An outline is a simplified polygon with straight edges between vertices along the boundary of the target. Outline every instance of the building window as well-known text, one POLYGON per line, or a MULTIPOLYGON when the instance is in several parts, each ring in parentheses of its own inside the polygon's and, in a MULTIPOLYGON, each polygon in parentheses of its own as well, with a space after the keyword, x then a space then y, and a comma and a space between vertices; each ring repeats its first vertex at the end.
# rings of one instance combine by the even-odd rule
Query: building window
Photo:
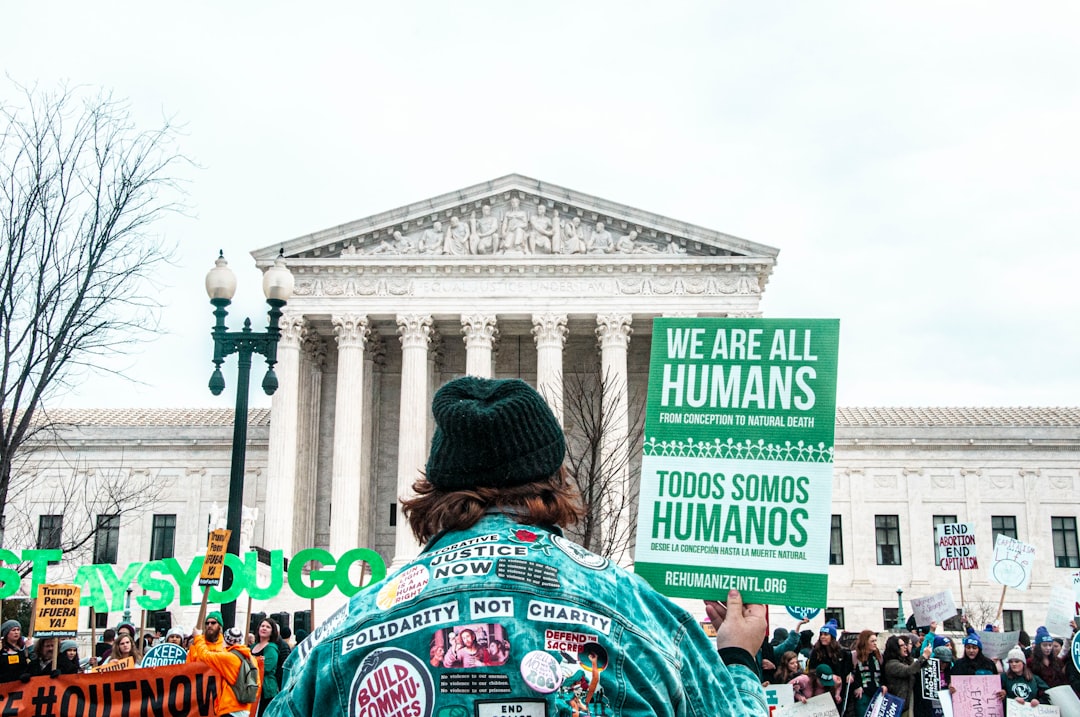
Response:
POLYGON ((1077 521, 1075 517, 1051 517, 1055 566, 1059 568, 1075 568, 1080 567, 1080 546, 1078 546, 1077 521))
POLYGON ((957 609, 956 615, 945 620, 944 619, 943 625, 946 630, 963 633, 965 630, 965 626, 962 619, 962 610, 957 609))
POLYGON ((832 514, 831 519, 830 546, 829 565, 839 565, 843 564, 843 555, 842 524, 840 515, 832 514))
POLYGON ((882 609, 883 619, 883 629, 887 631, 895 629, 898 615, 898 608, 894 607, 887 607, 882 609))
POLYGON ((937 526, 944 524, 954 524, 958 522, 956 515, 933 515, 933 527, 932 534, 933 544, 932 553, 934 557, 934 564, 940 567, 940 557, 937 550, 937 526))
POLYGON ((1020 631, 1024 629, 1023 620, 1023 612, 1020 610, 1003 610, 1003 630, 1007 632, 1020 631))
POLYGON ((92 619, 88 619, 88 627, 92 629, 103 630, 108 627, 109 619, 109 613, 105 613, 92 611, 88 611, 88 618, 92 615, 92 619))
POLYGON ((1016 520, 1015 516, 991 516, 992 528, 992 542, 996 545, 997 537, 1000 534, 1012 539, 1018 539, 1016 520))
POLYGON ((176 520, 176 514, 154 514, 152 527, 150 561, 174 557, 176 520))
MULTIPOLYGON (((41 515, 39 518, 39 526, 37 540, 37 549, 41 550, 46 549, 61 549, 63 515, 41 515)), ((49 566, 59 564, 59 560, 53 560, 48 562, 49 566)))
POLYGON ((389 514, 389 527, 396 527, 397 523, 397 503, 390 503, 389 514))
POLYGON ((98 515, 96 521, 96 527, 93 560, 93 564, 117 564, 117 558, 120 523, 118 515, 98 515))
POLYGON ((835 620, 837 625, 840 630, 843 630, 845 626, 844 609, 836 607, 828 607, 824 609, 824 621, 835 620))
POLYGON ((899 519, 897 515, 876 515, 875 519, 877 554, 877 565, 901 565, 901 557, 899 527, 899 519))

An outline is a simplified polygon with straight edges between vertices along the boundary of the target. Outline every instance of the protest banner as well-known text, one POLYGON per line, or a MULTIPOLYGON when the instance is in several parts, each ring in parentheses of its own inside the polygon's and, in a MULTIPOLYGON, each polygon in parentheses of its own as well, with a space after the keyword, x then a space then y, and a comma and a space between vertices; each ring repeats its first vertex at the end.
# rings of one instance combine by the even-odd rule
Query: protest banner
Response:
POLYGON ((92 670, 94 672, 116 672, 135 668, 134 658, 130 656, 114 661, 108 662, 107 664, 97 667, 92 670))
POLYGON ((1051 587, 1047 608, 1047 615, 1043 624, 1052 636, 1069 637, 1073 634, 1070 622, 1075 617, 1074 608, 1075 603, 1071 586, 1056 585, 1051 587))
MULTIPOLYGON (((368 585, 381 581, 386 576, 386 565, 379 554, 367 548, 354 548, 337 557, 324 549, 308 548, 298 551, 286 565, 283 550, 271 550, 267 585, 258 584, 259 560, 257 551, 250 551, 241 557, 226 553, 225 564, 233 570, 234 584, 228 591, 210 587, 209 600, 216 603, 237 599, 244 592, 258 600, 269 600, 277 596, 286 585, 296 596, 313 599, 323 597, 336 589, 349 598, 368 585), (366 581, 354 585, 349 572, 358 563, 366 563, 366 581), (313 560, 323 567, 311 571, 307 583, 303 571, 304 566, 313 560)), ((193 591, 204 562, 204 555, 195 556, 185 567, 176 557, 146 562, 137 561, 123 566, 108 564, 81 565, 71 583, 81 588, 80 604, 101 613, 123 611, 128 587, 139 587, 147 593, 132 598, 132 602, 147 612, 164 609, 177 600, 182 607, 199 603, 193 591)), ((58 550, 23 550, 20 554, 0 548, 0 599, 11 597, 22 589, 22 576, 11 566, 29 562, 32 567, 29 594, 36 595, 45 578, 48 561, 61 561, 63 553, 58 550)))
POLYGON ((187 656, 187 651, 179 645, 173 643, 163 642, 151 647, 145 654, 141 663, 141 667, 145 668, 150 667, 159 667, 185 663, 187 656))
POLYGON ((1080 717, 1080 700, 1070 685, 1059 685, 1061 686, 1052 687, 1047 690, 1047 694, 1050 698, 1052 704, 1060 710, 1061 717, 1080 717))
POLYGON ((1030 584, 1031 574, 1035 556, 1035 547, 1002 534, 998 534, 994 549, 994 555, 990 573, 990 579, 998 584, 1020 590, 1027 590, 1030 584))
POLYGON ((224 574, 225 558, 229 539, 231 535, 231 531, 227 529, 214 529, 209 535, 206 553, 200 574, 198 583, 200 587, 212 586, 216 587, 220 585, 224 574))
POLYGON ((974 523, 947 523, 935 525, 935 536, 937 544, 937 556, 942 570, 950 571, 957 570, 974 569, 978 567, 976 551, 974 523))
POLYGON ((879 688, 875 694, 869 706, 865 717, 900 717, 905 703, 904 699, 895 696, 884 692, 879 688))
POLYGON ((830 692, 810 698, 805 702, 796 701, 792 704, 776 711, 773 717, 839 717, 837 706, 830 692))
POLYGON ((711 638, 715 638, 717 636, 717 632, 716 628, 708 618, 700 623, 706 635, 711 638))
POLYGON ((927 714, 941 715, 943 711, 939 699, 939 694, 941 686, 941 661, 934 657, 930 657, 920 670, 917 676, 918 681, 916 688, 930 710, 927 714))
POLYGON ((766 704, 768 708, 770 717, 774 717, 778 711, 794 704, 794 691, 792 685, 788 683, 781 684, 771 684, 765 687, 766 704))
POLYGON ((957 613, 955 604, 951 590, 947 590, 927 596, 918 598, 912 598, 911 602, 916 625, 928 625, 932 622, 942 623, 947 619, 955 617, 957 613))
POLYGON ((954 717, 953 702, 951 692, 947 689, 940 689, 938 692, 938 703, 940 706, 942 717, 954 717))
POLYGON ((982 642, 984 655, 992 659, 1004 659, 1007 655, 1010 649, 1018 645, 1019 637, 1019 631, 1003 632, 979 631, 978 636, 982 642))
POLYGON ((834 442, 838 320, 697 319, 673 318, 654 320, 639 499, 635 572, 663 594, 685 598, 714 598, 730 589, 740 589, 746 602, 811 607, 826 607, 834 442))
POLYGON ((1070 576, 1075 602, 1073 610, 1074 616, 1080 616, 1080 570, 1071 574, 1070 576))
POLYGON ((78 632, 78 610, 80 598, 80 588, 74 585, 64 584, 41 584, 38 591, 33 634, 38 638, 76 637, 78 632))
POLYGON ((33 678, 29 682, 8 684, 4 694, 3 713, 6 717, 72 717, 98 715, 109 715, 113 717, 147 717, 167 714, 171 717, 213 717, 215 700, 220 688, 217 676, 209 666, 202 662, 167 667, 111 672, 101 672, 33 678))
POLYGON ((814 608, 794 606, 785 606, 788 614, 800 621, 804 619, 808 620, 812 620, 821 612, 821 608, 814 608))
POLYGON ((954 717, 1004 717, 1004 704, 997 698, 996 694, 1001 688, 1001 676, 996 675, 952 676, 950 684, 956 690, 952 695, 952 705, 954 717))
POLYGON ((1006 699, 1005 703, 1006 707, 1006 717, 1059 717, 1060 711, 1056 706, 1040 704, 1036 707, 1032 707, 1029 703, 1020 703, 1013 699, 1006 699))

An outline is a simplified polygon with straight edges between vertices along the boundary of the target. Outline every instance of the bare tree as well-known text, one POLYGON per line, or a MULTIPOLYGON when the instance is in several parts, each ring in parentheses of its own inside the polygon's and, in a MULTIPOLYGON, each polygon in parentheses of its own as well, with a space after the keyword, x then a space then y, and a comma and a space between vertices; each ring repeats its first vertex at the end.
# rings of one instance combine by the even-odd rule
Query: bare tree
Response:
POLYGON ((581 544, 597 554, 615 558, 628 555, 634 543, 640 472, 640 457, 644 420, 644 402, 632 397, 625 406, 618 397, 624 388, 623 380, 608 373, 602 375, 598 366, 565 373, 564 378, 564 419, 567 438, 567 467, 584 500, 587 512, 585 519, 571 531, 581 544), (624 437, 621 428, 624 424, 627 430, 624 437))
POLYGON ((84 92, 64 87, 55 92, 21 87, 20 105, 0 104, 0 233, 0 465, 0 521, 6 513, 13 471, 19 450, 50 422, 41 415, 43 402, 94 370, 103 370, 103 358, 126 352, 155 329, 158 306, 147 278, 171 256, 172 246, 151 231, 156 220, 181 208, 174 198, 180 196, 175 170, 187 160, 173 149, 177 130, 168 122, 147 132, 135 128, 129 106, 106 93, 86 97, 84 92))
MULTIPOLYGON (((123 468, 105 469, 76 464, 68 471, 56 473, 46 480, 32 470, 24 474, 23 486, 32 490, 13 492, 8 508, 7 548, 16 550, 37 547, 40 536, 37 519, 41 516, 60 516, 63 522, 50 547, 62 549, 65 563, 72 566, 88 563, 110 551, 111 529, 119 529, 142 516, 153 512, 169 485, 150 472, 123 468)), ((31 571, 31 563, 23 563, 14 568, 24 577, 31 571)))

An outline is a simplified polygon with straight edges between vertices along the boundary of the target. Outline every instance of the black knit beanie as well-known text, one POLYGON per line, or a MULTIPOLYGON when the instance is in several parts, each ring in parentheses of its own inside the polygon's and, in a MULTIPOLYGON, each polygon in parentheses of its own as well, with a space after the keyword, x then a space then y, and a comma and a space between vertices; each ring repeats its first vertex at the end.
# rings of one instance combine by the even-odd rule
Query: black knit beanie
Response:
POLYGON ((426 468, 427 480, 439 489, 452 490, 480 487, 510 487, 548 478, 556 473, 564 461, 566 447, 563 431, 543 397, 525 382, 519 379, 496 380, 467 376, 449 382, 437 391, 431 405, 436 427, 426 468))

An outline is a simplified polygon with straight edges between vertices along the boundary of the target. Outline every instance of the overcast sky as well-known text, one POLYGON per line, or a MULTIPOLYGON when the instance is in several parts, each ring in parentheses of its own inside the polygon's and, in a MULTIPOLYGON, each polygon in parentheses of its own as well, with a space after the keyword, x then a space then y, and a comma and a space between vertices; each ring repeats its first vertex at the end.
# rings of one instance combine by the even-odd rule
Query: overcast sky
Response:
MULTIPOLYGON (((92 379, 62 401, 67 406, 232 406, 232 393, 209 395, 211 309, 201 283, 221 247, 241 281, 233 316, 250 315, 261 325, 262 296, 251 250, 514 172, 779 248, 779 261, 762 301, 766 316, 841 318, 839 405, 1080 405, 1080 42, 1080 5, 1074 2, 690 2, 173 3, 8 3, 0 25, 0 60, 9 77, 21 83, 101 85, 131 99, 138 122, 149 128, 168 115, 185 126, 180 148, 200 166, 188 174, 190 217, 169 218, 158 229, 179 247, 176 267, 161 273, 164 336, 126 362, 139 385, 92 379)), ((251 405, 269 405, 255 384, 251 405)), ((235 382, 235 358, 225 376, 235 382)))

